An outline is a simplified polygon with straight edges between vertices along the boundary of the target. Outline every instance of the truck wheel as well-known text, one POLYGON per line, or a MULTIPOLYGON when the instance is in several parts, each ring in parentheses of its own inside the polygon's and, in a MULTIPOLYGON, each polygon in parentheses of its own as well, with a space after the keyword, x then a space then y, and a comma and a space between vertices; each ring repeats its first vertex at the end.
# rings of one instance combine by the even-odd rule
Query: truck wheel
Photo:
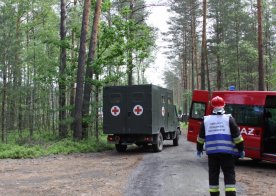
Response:
POLYGON ((174 146, 178 146, 179 144, 179 131, 177 130, 175 139, 173 139, 173 144, 174 146))
POLYGON ((153 144, 153 151, 156 152, 161 152, 163 149, 163 137, 161 133, 160 132, 157 136, 156 144, 153 144))
POLYGON ((115 149, 116 147, 117 152, 125 152, 127 148, 127 145, 117 144, 115 144, 115 149))

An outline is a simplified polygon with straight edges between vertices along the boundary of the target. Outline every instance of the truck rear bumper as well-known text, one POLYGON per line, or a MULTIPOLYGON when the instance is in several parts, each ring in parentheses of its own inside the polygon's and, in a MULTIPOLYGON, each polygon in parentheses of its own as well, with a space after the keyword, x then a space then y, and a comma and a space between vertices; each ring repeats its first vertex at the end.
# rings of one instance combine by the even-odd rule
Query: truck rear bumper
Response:
POLYGON ((108 134, 107 139, 109 143, 118 144, 125 144, 127 145, 141 143, 152 143, 153 141, 153 135, 109 135, 108 134))

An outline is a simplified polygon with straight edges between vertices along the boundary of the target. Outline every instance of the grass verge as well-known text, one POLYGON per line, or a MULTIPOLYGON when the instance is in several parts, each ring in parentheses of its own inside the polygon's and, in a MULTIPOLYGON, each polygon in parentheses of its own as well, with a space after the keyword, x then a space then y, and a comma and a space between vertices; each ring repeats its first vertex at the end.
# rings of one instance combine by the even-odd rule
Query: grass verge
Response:
POLYGON ((98 142, 94 137, 86 140, 76 141, 70 138, 59 140, 56 138, 48 136, 41 136, 39 137, 32 137, 32 140, 28 137, 22 137, 19 139, 9 140, 13 141, 8 144, 0 143, 0 159, 4 159, 9 158, 13 159, 30 158, 34 158, 42 156, 45 156, 53 154, 61 154, 80 153, 99 152, 114 149, 114 145, 108 144, 106 140, 106 136, 101 136, 98 142))

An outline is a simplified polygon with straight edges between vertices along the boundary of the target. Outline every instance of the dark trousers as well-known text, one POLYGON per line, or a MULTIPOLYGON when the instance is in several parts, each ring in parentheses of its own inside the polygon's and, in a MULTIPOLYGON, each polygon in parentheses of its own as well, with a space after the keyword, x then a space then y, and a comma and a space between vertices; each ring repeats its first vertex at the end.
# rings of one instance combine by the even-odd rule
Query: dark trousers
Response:
MULTIPOLYGON (((225 187, 230 187, 234 186, 234 191, 232 188, 230 191, 226 189, 225 188, 226 192, 225 191, 226 196, 234 196, 236 195, 235 186, 236 181, 235 180, 235 161, 233 155, 227 154, 211 154, 213 155, 208 155, 209 177, 209 183, 210 187, 213 186, 218 186, 219 184, 219 178, 220 170, 221 168, 224 175, 224 179, 225 187)), ((219 195, 219 192, 215 192, 211 193, 211 196, 215 196, 219 195)))

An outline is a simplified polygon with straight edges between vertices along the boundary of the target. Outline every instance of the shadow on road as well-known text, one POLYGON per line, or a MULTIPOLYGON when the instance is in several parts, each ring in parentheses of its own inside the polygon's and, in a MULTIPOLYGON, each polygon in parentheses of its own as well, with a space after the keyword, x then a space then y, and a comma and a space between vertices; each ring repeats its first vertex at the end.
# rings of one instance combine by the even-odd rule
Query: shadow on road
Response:
POLYGON ((241 167, 248 167, 258 169, 274 169, 275 171, 276 167, 276 163, 261 161, 255 161, 251 159, 246 159, 242 160, 238 160, 236 164, 236 166, 241 167))
MULTIPOLYGON (((116 151, 117 150, 112 151, 112 155, 117 156, 121 154, 124 155, 140 154, 157 153, 153 151, 152 145, 140 146, 140 147, 134 144, 135 145, 128 145, 126 152, 120 152, 120 153, 116 151)), ((165 151, 173 147, 174 148, 176 147, 171 144, 164 144, 163 149, 163 151, 165 151)))

